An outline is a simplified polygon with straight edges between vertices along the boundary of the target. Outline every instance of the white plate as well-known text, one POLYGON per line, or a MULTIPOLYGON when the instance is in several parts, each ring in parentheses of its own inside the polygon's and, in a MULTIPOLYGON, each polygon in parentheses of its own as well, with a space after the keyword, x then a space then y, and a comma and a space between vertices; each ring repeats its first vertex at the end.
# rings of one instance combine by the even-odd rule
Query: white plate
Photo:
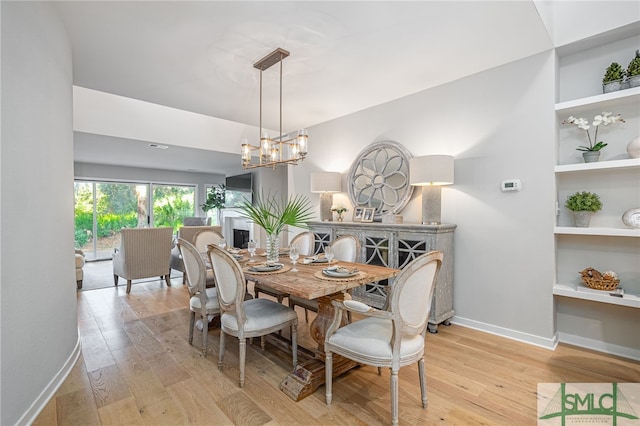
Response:
POLYGON ((351 277, 357 275, 359 271, 357 270, 356 270, 352 272, 348 271, 344 271, 344 272, 339 268, 341 267, 328 267, 330 268, 325 268, 322 270, 323 274, 327 275, 327 276, 343 278, 347 277, 351 277))
POLYGON ((252 272, 269 272, 278 270, 282 268, 284 264, 273 264, 275 265, 263 266, 259 266, 249 267, 248 270, 252 272))

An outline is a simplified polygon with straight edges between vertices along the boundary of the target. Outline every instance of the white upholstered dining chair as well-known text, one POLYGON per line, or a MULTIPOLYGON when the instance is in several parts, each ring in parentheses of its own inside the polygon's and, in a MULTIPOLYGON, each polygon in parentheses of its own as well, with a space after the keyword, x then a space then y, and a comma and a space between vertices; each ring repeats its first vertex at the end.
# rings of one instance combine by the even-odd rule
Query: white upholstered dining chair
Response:
POLYGON ((398 425, 398 372, 400 368, 417 361, 423 409, 427 407, 427 397, 424 362, 425 335, 435 287, 435 281, 441 265, 443 257, 441 252, 433 251, 422 255, 411 262, 399 273, 390 289, 388 310, 375 309, 363 303, 351 300, 333 301, 335 312, 334 318, 326 334, 324 343, 326 376, 326 404, 332 404, 332 364, 333 354, 337 354, 359 363, 379 367, 387 367, 391 369, 390 387, 391 397, 391 416, 393 425, 398 425), (340 327, 344 311, 357 312, 367 318, 340 327))
MULTIPOLYGON (((360 242, 354 235, 342 235, 334 240, 329 244, 333 251, 335 260, 349 262, 357 262, 360 249, 360 242)), ((308 322, 308 311, 318 312, 318 300, 309 300, 299 297, 291 295, 289 298, 289 306, 294 310, 296 305, 304 308, 305 314, 305 321, 308 322)), ((311 249, 313 252, 313 247, 311 249)))
POLYGON ((297 327, 298 321, 296 313, 286 306, 268 299, 253 299, 245 301, 246 281, 240 265, 231 254, 217 246, 211 245, 208 253, 215 277, 218 300, 221 311, 221 326, 218 368, 222 370, 225 347, 225 335, 227 334, 237 337, 239 341, 239 386, 244 387, 245 375, 246 338, 261 337, 262 348, 264 349, 264 335, 290 327, 293 365, 297 365, 297 327))
MULTIPOLYGON (((222 233, 212 229, 204 229, 199 231, 195 234, 193 238, 194 242, 193 244, 199 253, 203 254, 207 253, 208 245, 212 244, 217 246, 221 240, 224 239, 222 233)), ((211 269, 207 269, 206 282, 207 287, 213 287, 215 284, 213 273, 211 269)))
MULTIPOLYGON (((310 256, 313 255, 315 242, 315 236, 313 232, 310 231, 304 232, 298 234, 293 237, 289 245, 291 246, 295 246, 298 250, 300 257, 310 256)), ((254 294, 255 298, 258 298, 261 292, 269 295, 277 299, 281 304, 284 298, 290 297, 290 295, 265 286, 260 285, 259 283, 254 283, 254 294)))
POLYGON ((206 288, 206 275, 207 271, 202 257, 195 246, 183 239, 178 239, 178 246, 181 253, 184 264, 185 272, 188 277, 187 283, 190 297, 189 304, 190 309, 189 342, 192 345, 194 329, 196 325, 195 320, 196 313, 199 316, 203 324, 202 335, 203 333, 202 352, 205 357, 207 352, 208 330, 208 324, 213 316, 220 314, 220 308, 216 288, 206 288))

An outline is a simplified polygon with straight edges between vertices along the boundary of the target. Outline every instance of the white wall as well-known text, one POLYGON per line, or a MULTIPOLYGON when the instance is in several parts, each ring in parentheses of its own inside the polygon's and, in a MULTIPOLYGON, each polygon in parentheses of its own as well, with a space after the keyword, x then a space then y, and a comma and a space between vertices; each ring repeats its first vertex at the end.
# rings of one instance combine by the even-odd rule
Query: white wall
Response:
POLYGON ((2 18, 2 91, 1 170, 2 235, 1 244, 1 338, 2 410, 0 423, 4 425, 29 422, 60 384, 79 354, 74 257, 73 194, 72 79, 71 50, 65 31, 50 4, 46 2, 1 2, 2 18))
MULTIPOLYGON (((443 222, 456 223, 454 306, 457 322, 551 347, 554 337, 552 284, 554 280, 553 253, 554 197, 554 53, 550 51, 538 55, 310 128, 310 152, 302 167, 291 168, 290 191, 306 193, 313 199, 318 194, 309 194, 308 172, 319 170, 346 172, 355 156, 369 143, 382 140, 393 140, 401 143, 415 156, 431 154, 450 154, 455 156, 455 185, 443 188, 443 222), (522 179, 523 191, 514 193, 501 193, 500 181, 508 178, 522 179)), ((401 212, 406 222, 419 223, 421 214, 420 191, 415 191, 409 205, 401 212)), ((345 194, 338 194, 337 200, 346 200, 345 194)))

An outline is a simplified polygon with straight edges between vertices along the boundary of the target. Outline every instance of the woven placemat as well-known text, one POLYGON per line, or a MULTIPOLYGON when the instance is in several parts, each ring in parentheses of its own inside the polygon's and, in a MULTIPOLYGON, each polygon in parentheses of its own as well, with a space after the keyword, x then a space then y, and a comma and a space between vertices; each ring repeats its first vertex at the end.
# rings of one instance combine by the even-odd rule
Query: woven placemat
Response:
POLYGON ((243 272, 247 274, 256 275, 265 275, 278 274, 286 272, 290 270, 291 266, 287 265, 283 265, 280 269, 272 271, 266 271, 262 272, 256 271, 250 271, 248 267, 243 268, 243 272))
POLYGON ((336 281, 345 282, 359 280, 366 277, 367 275, 365 272, 359 271, 358 274, 350 277, 331 277, 326 275, 321 271, 319 271, 314 274, 314 277, 324 280, 331 281, 336 281))

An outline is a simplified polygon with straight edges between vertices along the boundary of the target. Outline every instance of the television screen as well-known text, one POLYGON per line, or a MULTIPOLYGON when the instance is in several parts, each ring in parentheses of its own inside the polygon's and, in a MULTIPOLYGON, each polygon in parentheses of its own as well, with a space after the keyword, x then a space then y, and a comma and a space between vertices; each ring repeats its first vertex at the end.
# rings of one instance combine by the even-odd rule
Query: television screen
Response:
POLYGON ((252 200, 252 174, 250 173, 239 175, 226 177, 225 186, 226 184, 225 199, 225 207, 238 207, 245 199, 251 202, 252 200))

